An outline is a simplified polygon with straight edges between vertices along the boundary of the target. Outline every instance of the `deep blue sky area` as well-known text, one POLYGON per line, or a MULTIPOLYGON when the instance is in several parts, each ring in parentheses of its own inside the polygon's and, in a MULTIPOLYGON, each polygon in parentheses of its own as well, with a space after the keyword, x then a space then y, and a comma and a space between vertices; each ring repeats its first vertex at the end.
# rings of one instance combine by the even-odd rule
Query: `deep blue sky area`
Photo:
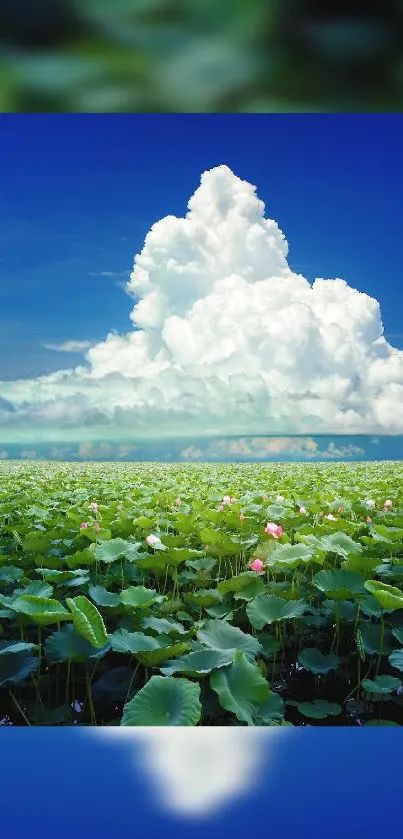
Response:
POLYGON ((276 219, 290 242, 289 265, 312 281, 316 277, 339 277, 380 301, 386 338, 396 347, 403 348, 401 308, 403 257, 401 246, 403 114, 359 115, 254 115, 66 115, 4 115, 0 116, 1 189, 0 194, 0 380, 34 376, 79 364, 82 356, 45 350, 42 344, 76 340, 100 341, 109 331, 131 331, 129 314, 133 304, 122 288, 151 224, 168 214, 185 215, 188 199, 198 186, 201 172, 225 162, 238 176, 255 184, 266 207, 266 216, 276 219))
POLYGON ((71 728, 45 728, 4 728, 1 735, 1 752, 2 774, 0 788, 1 823, 3 835, 34 839, 71 839, 72 835, 110 839, 133 839, 137 836, 192 839, 274 836, 284 839, 306 836, 310 839, 354 839, 358 837, 399 836, 401 829, 401 776, 400 759, 402 735, 393 728, 366 729, 336 728, 313 728, 291 732, 278 748, 274 761, 268 758, 251 796, 230 806, 227 810, 204 823, 191 823, 166 816, 151 806, 148 794, 148 784, 131 752, 121 743, 99 742, 88 732, 71 728))

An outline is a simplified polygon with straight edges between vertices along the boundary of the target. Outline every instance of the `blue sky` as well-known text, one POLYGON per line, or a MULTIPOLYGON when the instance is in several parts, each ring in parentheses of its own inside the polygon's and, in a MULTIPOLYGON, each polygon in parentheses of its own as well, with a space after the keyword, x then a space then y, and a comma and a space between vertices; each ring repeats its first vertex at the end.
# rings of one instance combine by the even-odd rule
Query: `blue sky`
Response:
POLYGON ((398 835, 401 824, 401 777, 395 728, 357 729, 324 727, 284 731, 274 759, 269 758, 269 747, 259 776, 249 797, 236 801, 223 812, 198 823, 170 816, 152 805, 148 780, 124 743, 110 743, 82 730, 70 728, 31 728, 5 728, 2 732, 2 766, 6 767, 0 787, 0 802, 4 835, 29 836, 33 839, 53 839, 56 831, 59 839, 66 839, 75 833, 106 839, 131 839, 145 832, 152 837, 160 835, 182 839, 191 835, 197 839, 210 835, 223 837, 261 835, 263 824, 268 834, 285 838, 308 834, 313 839, 325 836, 336 839, 341 835, 347 839, 358 836, 398 835))
MULTIPOLYGON (((48 427, 53 441, 66 440, 74 426, 74 440, 80 438, 80 428, 91 426, 98 440, 140 433, 131 414, 123 422, 118 416, 94 417, 112 392, 105 382, 104 398, 99 386, 89 410, 86 393, 77 396, 71 376, 65 393, 44 384, 53 408, 43 411, 45 396, 37 397, 36 377, 83 364, 83 354, 60 352, 44 347, 74 341, 100 344, 110 332, 122 337, 134 331, 130 315, 140 295, 124 293, 135 255, 140 253, 152 224, 170 214, 184 218, 189 198, 198 189, 201 173, 226 164, 235 176, 257 187, 257 196, 266 204, 265 218, 275 219, 289 242, 288 268, 312 282, 316 278, 344 278, 350 286, 378 301, 387 342, 403 350, 403 331, 399 304, 403 263, 401 244, 403 115, 145 115, 0 115, 0 148, 2 163, 2 187, 0 201, 0 401, 0 409, 0 444, 41 442, 48 427), (15 426, 25 430, 19 437, 10 432, 10 412, 15 426), (31 387, 22 392, 21 380, 31 380, 31 387), (69 408, 77 419, 64 422, 69 408)), ((403 356, 398 355, 385 371, 381 407, 369 425, 340 421, 330 428, 326 413, 310 426, 310 417, 294 427, 279 411, 273 424, 262 422, 254 433, 402 433, 403 425, 386 419, 402 387, 403 356), (389 368, 395 365, 392 390, 389 368)), ((140 430, 149 429, 159 411, 155 434, 165 427, 161 412, 177 408, 178 396, 206 403, 200 387, 220 368, 219 376, 228 374, 225 348, 206 372, 191 370, 192 384, 167 381, 160 387, 169 407, 147 391, 140 405, 147 407, 140 430)), ((248 355, 245 384, 236 383, 232 413, 238 412, 239 398, 252 399, 262 415, 271 410, 250 381, 251 361, 248 355)), ((193 431, 224 432, 229 424, 211 411, 193 431)), ((170 360, 183 365, 183 346, 189 343, 189 331, 169 340, 170 360)), ((171 307, 170 314, 187 318, 192 304, 212 290, 210 286, 185 303, 171 307)), ((163 245, 165 262, 176 256, 181 245, 169 232, 163 245)), ((177 434, 187 435, 188 404, 182 405, 177 434)), ((351 305, 346 296, 336 317, 342 329, 351 305)), ((138 408, 118 394, 115 407, 136 412, 138 408)), ((245 422, 232 430, 243 434, 250 427, 246 407, 245 422)), ((125 359, 120 370, 112 369, 114 378, 128 375, 125 359)), ((359 325, 376 316, 363 311, 357 317, 359 325)), ((97 360, 97 378, 111 370, 97 360)), ((237 374, 239 355, 234 354, 231 375, 237 374)), ((345 378, 345 362, 332 372, 345 378)), ((375 336, 365 336, 364 355, 375 336)), ((355 383, 360 360, 350 376, 355 383)), ((238 270, 234 258, 227 272, 238 270)), ((344 390, 339 403, 346 410, 344 390)), ((171 428, 177 414, 168 414, 171 428)), ((109 344, 110 354, 116 356, 116 347, 109 344)), ((352 326, 352 346, 358 326, 352 326)), ((326 393, 335 391, 329 379, 326 393)), ((138 363, 146 365, 143 352, 138 363)))

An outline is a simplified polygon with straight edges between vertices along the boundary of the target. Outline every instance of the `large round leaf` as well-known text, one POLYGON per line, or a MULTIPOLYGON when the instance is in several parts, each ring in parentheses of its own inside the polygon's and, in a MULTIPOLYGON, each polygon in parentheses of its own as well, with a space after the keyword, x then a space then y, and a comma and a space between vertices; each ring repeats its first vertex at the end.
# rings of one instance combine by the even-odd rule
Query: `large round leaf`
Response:
POLYGON ((34 623, 40 625, 48 625, 71 619, 71 615, 58 600, 34 596, 35 595, 23 595, 15 599, 9 606, 12 610, 19 614, 23 614, 34 623))
POLYGON ((119 595, 116 593, 108 591, 102 586, 95 586, 90 583, 88 591, 90 596, 95 603, 99 606, 109 608, 113 608, 119 606, 119 595))
POLYGON ((320 699, 316 699, 312 702, 302 702, 297 705, 299 712, 303 715, 310 718, 323 719, 330 715, 336 716, 342 712, 342 708, 339 704, 320 699))
POLYGON ((395 627, 392 631, 392 633, 397 640, 402 644, 403 644, 403 628, 401 628, 395 627))
POLYGON ((174 661, 167 661, 161 671, 165 675, 170 675, 181 672, 190 675, 205 675, 218 668, 231 664, 233 660, 233 652, 226 650, 226 651, 210 649, 205 649, 190 653, 174 661))
POLYGON ((253 717, 257 714, 258 708, 269 696, 270 691, 268 683, 262 674, 258 666, 248 661, 244 653, 237 651, 234 655, 233 662, 230 666, 213 672, 210 677, 211 688, 218 694, 221 706, 227 710, 235 714, 238 720, 246 722, 253 726, 253 717))
POLYGON ((276 595, 266 594, 262 594, 252 600, 246 607, 246 611, 252 626, 257 629, 261 629, 266 625, 278 621, 296 618, 301 616, 309 607, 305 601, 298 600, 292 601, 288 601, 276 595))
POLYGON ((354 598, 365 593, 364 585, 362 576, 354 572, 337 569, 333 570, 323 570, 314 575, 312 583, 330 599, 335 600, 346 600, 354 598))
POLYGON ((281 696, 271 691, 268 697, 258 708, 256 717, 266 723, 269 723, 273 721, 279 721, 283 720, 285 712, 285 707, 284 702, 281 696))
POLYGON ((37 649, 37 646, 31 643, 21 642, 6 642, 2 641, 0 644, 0 687, 21 682, 29 675, 37 669, 39 663, 38 658, 32 655, 32 651, 37 649))
POLYGON ((262 649, 260 643, 254 638, 237 627, 231 625, 225 621, 220 619, 207 621, 203 628, 198 631, 197 636, 198 640, 208 647, 219 650, 242 650, 248 658, 253 660, 262 649))
POLYGON ((0 584, 4 583, 7 585, 11 582, 17 581, 23 578, 24 574, 24 570, 15 566, 11 566, 0 567, 0 584))
POLYGON ((362 686, 367 693, 372 694, 388 694, 396 690, 402 686, 401 680, 395 677, 386 675, 381 675, 372 680, 365 678, 362 682, 362 686))
POLYGON ((115 652, 135 654, 140 651, 142 651, 158 649, 160 645, 158 639, 153 636, 144 634, 143 632, 130 632, 122 627, 109 636, 111 647, 115 652))
POLYGON ((144 628, 148 628, 152 629, 159 634, 162 633, 177 635, 187 634, 188 630, 180 623, 166 618, 159 618, 151 616, 142 618, 141 625, 144 628))
POLYGON ((148 589, 143 586, 131 586, 122 591, 119 596, 119 600, 124 606, 135 608, 145 608, 153 604, 157 598, 155 596, 157 591, 153 589, 148 589))
POLYGON ((197 591, 185 593, 183 597, 185 603, 193 605, 200 608, 210 606, 219 603, 221 603, 223 596, 217 589, 200 589, 197 591))
POLYGON ((183 678, 159 676, 152 676, 145 686, 135 695, 133 699, 124 706, 121 726, 195 726, 200 719, 202 711, 200 700, 200 685, 183 678))
POLYGON ((95 557, 97 561, 105 562, 109 564, 126 555, 130 548, 133 548, 133 544, 120 538, 116 538, 105 541, 97 545, 95 552, 95 557))
POLYGON ((13 595, 14 597, 18 596, 33 595, 37 597, 48 598, 53 594, 53 587, 47 583, 39 580, 35 580, 27 585, 25 588, 18 591, 14 590, 13 595))
POLYGON ((234 592, 240 591, 243 588, 248 586, 252 580, 256 578, 256 571, 247 571, 218 582, 217 588, 221 593, 234 592))
POLYGON ((388 659, 391 665, 396 669, 403 671, 403 649, 399 649, 392 652, 388 659))
POLYGON ((365 587, 376 599, 380 604, 384 611, 391 611, 403 608, 403 594, 401 590, 393 586, 373 580, 367 580, 365 583, 365 587))
POLYGON ((189 649, 189 644, 184 641, 173 643, 169 636, 161 634, 157 637, 151 636, 141 632, 130 632, 123 628, 109 636, 112 649, 117 652, 133 654, 143 663, 147 666, 157 666, 162 662, 172 658, 172 656, 181 655, 189 649))
POLYGON ((109 643, 98 650, 94 651, 94 646, 77 632, 71 624, 67 624, 62 629, 51 634, 45 641, 44 648, 46 659, 49 665, 67 661, 80 662, 86 661, 103 656, 109 648, 109 643))
POLYGON ((286 544, 276 545, 276 549, 272 553, 268 560, 268 565, 275 565, 280 568, 289 569, 295 568, 304 563, 306 564, 313 559, 314 553, 314 547, 299 543, 294 545, 286 544))
POLYGON ((325 674, 332 670, 337 669, 340 660, 339 660, 338 656, 332 653, 325 655, 318 649, 313 647, 305 649, 299 654, 298 659, 299 663, 307 670, 316 674, 325 674))

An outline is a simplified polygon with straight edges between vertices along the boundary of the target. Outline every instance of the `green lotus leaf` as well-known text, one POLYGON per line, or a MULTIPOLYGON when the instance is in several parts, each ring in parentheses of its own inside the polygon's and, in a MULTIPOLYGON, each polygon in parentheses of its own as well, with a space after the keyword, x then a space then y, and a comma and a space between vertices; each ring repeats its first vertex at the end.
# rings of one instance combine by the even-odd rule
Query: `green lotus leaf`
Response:
POLYGON ((47 625, 71 619, 71 615, 58 600, 30 595, 25 595, 17 597, 10 605, 10 608, 17 613, 24 615, 34 623, 40 625, 47 625))
POLYGON ((101 615, 95 606, 84 595, 73 598, 67 598, 66 602, 71 611, 74 628, 78 633, 97 649, 102 647, 107 643, 108 638, 104 622, 101 615))
POLYGON ((326 674, 332 670, 336 670, 339 665, 340 661, 339 657, 332 653, 325 655, 317 648, 308 648, 300 652, 298 659, 299 663, 307 670, 317 674, 326 674))
POLYGON ((39 664, 38 658, 32 655, 32 651, 37 649, 37 646, 31 643, 7 641, 2 641, 0 644, 0 688, 9 685, 17 684, 21 682, 38 668, 39 664))
POLYGON ((15 566, 11 566, 0 567, 0 583, 4 583, 9 584, 9 583, 18 581, 24 577, 24 570, 15 566))
POLYGON ((403 645, 403 628, 399 628, 395 627, 392 631, 393 636, 403 645))
POLYGON ((284 702, 281 696, 274 692, 270 691, 268 698, 258 707, 256 717, 266 723, 270 723, 272 721, 279 721, 283 720, 285 712, 285 707, 284 702))
POLYGON ((237 627, 233 626, 225 621, 217 619, 207 621, 202 629, 197 632, 197 637, 200 642, 206 646, 218 650, 234 650, 243 651, 248 659, 253 660, 261 650, 261 645, 257 640, 237 627))
POLYGON ((252 626, 256 629, 261 629, 266 625, 270 624, 277 621, 293 619, 299 617, 308 609, 308 605, 305 601, 301 600, 288 601, 276 595, 268 594, 262 594, 250 601, 245 609, 252 626))
POLYGON ((307 717, 319 719, 323 719, 329 716, 336 716, 342 712, 342 708, 339 704, 320 699, 316 699, 312 702, 302 702, 297 704, 298 709, 301 714, 307 717))
POLYGON ((392 667, 401 671, 403 671, 403 649, 393 651, 389 656, 388 659, 392 667))
POLYGON ((381 675, 373 679, 364 679, 362 682, 362 686, 367 693, 372 694, 388 694, 402 686, 401 680, 395 677, 385 675, 381 675))
POLYGON ((145 686, 137 693, 131 701, 124 705, 121 726, 196 726, 200 719, 202 710, 200 699, 200 685, 183 678, 159 676, 152 676, 145 686))
POLYGON ((226 650, 205 649, 189 653, 173 662, 167 661, 161 671, 165 675, 172 675, 173 673, 180 672, 190 675, 205 675, 218 668, 231 664, 233 660, 233 652, 226 650))
POLYGON ((256 716, 258 707, 269 697, 270 689, 258 666, 250 662, 242 651, 235 651, 233 659, 233 663, 227 667, 214 671, 210 677, 210 684, 212 688, 218 695, 221 706, 226 710, 232 712, 239 721, 253 725, 253 717, 256 716))
POLYGON ((354 572, 338 569, 332 570, 322 570, 315 574, 312 581, 315 586, 321 591, 326 594, 327 598, 333 600, 348 600, 365 594, 364 583, 362 576, 354 572))
POLYGON ((379 603, 384 611, 391 611, 403 608, 403 592, 399 589, 391 585, 373 580, 367 580, 365 583, 365 587, 375 598, 379 603))
POLYGON ((91 598, 97 605, 102 607, 111 608, 119 606, 119 594, 107 591, 104 587, 100 586, 95 586, 90 584, 88 591, 91 598))
POLYGON ((199 589, 201 590, 186 593, 184 596, 184 600, 186 603, 190 603, 196 606, 201 607, 210 606, 219 602, 221 602, 223 595, 215 589, 199 589))
POLYGON ((49 665, 67 661, 76 662, 81 662, 101 657, 106 654, 109 648, 109 642, 98 650, 94 651, 94 646, 74 629, 73 625, 67 624, 62 629, 51 634, 46 640, 44 646, 45 657, 49 665))
POLYGON ((219 582, 217 586, 218 591, 222 593, 233 592, 237 592, 246 587, 256 578, 256 571, 246 571, 219 582))
POLYGON ((96 546, 95 555, 95 560, 110 564, 120 558, 123 558, 129 550, 133 548, 132 544, 120 538, 117 538, 102 542, 96 546))
POLYGON ((123 628, 122 628, 109 635, 109 640, 112 650, 116 652, 135 654, 140 651, 153 650, 158 649, 160 646, 158 639, 153 636, 144 634, 143 632, 130 632, 123 628))
POLYGON ((268 565, 271 565, 285 568, 295 568, 312 560, 314 560, 314 547, 298 543, 293 545, 289 544, 277 544, 275 549, 272 553, 268 560, 268 565))
POLYGON ((119 596, 119 602, 128 607, 137 608, 146 608, 153 604, 156 600, 156 590, 147 588, 143 586, 131 586, 122 591, 119 596))
POLYGON ((165 618, 158 618, 151 616, 140 619, 142 628, 149 628, 155 630, 158 634, 163 633, 176 635, 187 634, 189 630, 186 629, 181 623, 165 618))

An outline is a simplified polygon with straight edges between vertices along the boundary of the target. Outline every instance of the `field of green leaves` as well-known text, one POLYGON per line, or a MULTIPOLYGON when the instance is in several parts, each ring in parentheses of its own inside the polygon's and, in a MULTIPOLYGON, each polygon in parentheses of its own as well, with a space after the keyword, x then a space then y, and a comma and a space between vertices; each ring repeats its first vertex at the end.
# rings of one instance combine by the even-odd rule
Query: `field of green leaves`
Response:
POLYGON ((0 463, 0 725, 380 725, 403 725, 403 462, 276 464, 35 463, 7 462, 0 463))
POLYGON ((0 7, 0 104, 3 112, 156 113, 269 112, 401 112, 403 99, 402 47, 403 15, 402 2, 387 2, 374 8, 357 0, 325 3, 315 0, 150 0, 2 0, 0 7))

